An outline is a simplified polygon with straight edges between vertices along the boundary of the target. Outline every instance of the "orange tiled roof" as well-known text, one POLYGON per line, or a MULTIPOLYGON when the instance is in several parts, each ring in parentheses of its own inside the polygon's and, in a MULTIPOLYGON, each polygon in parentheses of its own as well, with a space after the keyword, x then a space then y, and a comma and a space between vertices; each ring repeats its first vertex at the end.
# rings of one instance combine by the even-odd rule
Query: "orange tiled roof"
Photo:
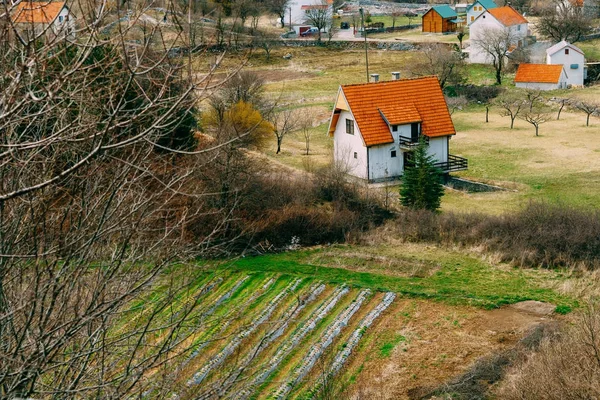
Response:
POLYGON ((515 9, 510 6, 504 6, 502 7, 494 8, 487 10, 493 16, 500 22, 505 26, 509 26, 527 23, 529 22, 519 13, 515 9))
POLYGON ((558 83, 563 69, 563 65, 533 64, 520 64, 515 77, 515 82, 528 83, 558 83))
POLYGON ((23 1, 16 5, 16 10, 13 16, 13 21, 16 23, 43 23, 48 24, 54 21, 65 5, 65 2, 37 2, 23 1))
POLYGON ((456 133, 437 77, 432 76, 428 77, 397 80, 374 83, 350 85, 342 85, 342 91, 363 137, 366 147, 393 142, 393 138, 389 128, 381 113, 392 119, 391 125, 397 122, 422 122, 422 133, 427 136, 432 137, 451 135, 456 133), (404 117, 400 115, 400 110, 406 110, 408 116, 404 117))
POLYGON ((418 111, 414 105, 389 104, 391 105, 385 105, 379 108, 379 110, 383 116, 386 121, 391 125, 398 125, 405 124, 413 122, 422 122, 421 117, 418 111))

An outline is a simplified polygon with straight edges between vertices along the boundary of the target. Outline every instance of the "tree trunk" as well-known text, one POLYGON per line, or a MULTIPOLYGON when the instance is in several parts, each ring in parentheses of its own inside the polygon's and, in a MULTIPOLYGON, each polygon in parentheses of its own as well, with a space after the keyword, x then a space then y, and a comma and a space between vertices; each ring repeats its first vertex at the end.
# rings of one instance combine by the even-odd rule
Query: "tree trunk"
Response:
POLYGON ((535 125, 535 133, 536 137, 539 136, 538 133, 539 129, 539 125, 535 125))
POLYGON ((515 121, 516 116, 512 117, 514 116, 511 116, 511 122, 510 129, 513 129, 514 123, 514 119, 515 121))
POLYGON ((564 104, 561 104, 560 108, 559 108, 557 116, 557 120, 561 119, 560 118, 560 115, 564 106, 564 104))
POLYGON ((486 105, 486 121, 484 122, 488 123, 489 121, 489 105, 486 105))
POLYGON ((586 120, 586 126, 590 126, 589 125, 590 114, 588 112, 586 120))
POLYGON ((496 83, 499 85, 501 85, 501 70, 500 68, 496 68, 496 83))
POLYGON ((279 154, 280 152, 281 147, 282 137, 278 137, 277 140, 277 149, 276 154, 279 154))

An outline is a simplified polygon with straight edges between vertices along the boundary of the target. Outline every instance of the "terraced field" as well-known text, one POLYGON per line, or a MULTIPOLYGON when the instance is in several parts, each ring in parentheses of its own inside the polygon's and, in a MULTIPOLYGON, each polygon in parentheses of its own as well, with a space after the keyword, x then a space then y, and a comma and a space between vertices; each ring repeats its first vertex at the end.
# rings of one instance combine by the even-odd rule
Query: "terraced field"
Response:
MULTIPOLYGON (((258 399, 311 398, 314 390, 319 390, 319 383, 306 378, 316 371, 323 354, 333 357, 327 371, 330 377, 338 373, 371 325, 384 313, 397 296, 393 293, 375 293, 369 289, 351 288, 345 285, 325 284, 316 279, 273 273, 241 273, 221 272, 217 275, 200 276, 190 290, 176 299, 167 313, 172 316, 182 312, 192 303, 197 302, 198 306, 190 313, 186 327, 188 334, 177 347, 178 355, 165 371, 163 379, 168 379, 174 389, 168 395, 183 399, 227 398, 232 399, 258 399)), ((155 387, 144 392, 147 397, 163 397, 167 394, 155 387)), ((163 338, 157 335, 151 347, 159 347, 163 338)), ((136 313, 138 322, 144 319, 145 312, 136 313)), ((145 301, 149 305, 154 296, 149 296, 145 301)))

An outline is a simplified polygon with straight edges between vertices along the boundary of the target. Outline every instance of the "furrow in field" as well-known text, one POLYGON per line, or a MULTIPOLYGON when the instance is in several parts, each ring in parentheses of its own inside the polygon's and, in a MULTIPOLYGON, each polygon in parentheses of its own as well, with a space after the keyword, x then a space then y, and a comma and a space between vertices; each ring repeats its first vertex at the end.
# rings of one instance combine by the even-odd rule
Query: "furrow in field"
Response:
POLYGON ((241 332, 214 357, 204 366, 194 374, 192 378, 187 381, 187 386, 192 386, 200 384, 209 373, 216 367, 222 364, 229 355, 233 353, 235 349, 239 346, 243 339, 250 335, 262 324, 268 319, 278 306, 282 300, 286 298, 291 292, 293 292, 300 283, 302 279, 298 278, 292 282, 282 291, 270 301, 265 309, 259 314, 258 318, 254 320, 250 326, 241 332))
POLYGON ((315 312, 305 321, 300 326, 281 346, 267 364, 262 367, 263 372, 257 375, 255 379, 244 389, 239 392, 232 395, 228 398, 243 399, 248 399, 255 391, 279 366, 282 361, 286 358, 308 333, 315 329, 319 321, 326 317, 344 295, 346 295, 349 291, 348 287, 342 286, 336 288, 329 298, 323 302, 315 312))
POLYGON ((360 292, 355 300, 345 309, 339 314, 320 337, 316 345, 312 347, 298 367, 292 372, 290 377, 283 383, 275 393, 273 397, 277 399, 284 399, 290 391, 308 374, 316 362, 325 350, 341 332, 343 328, 347 325, 351 318, 360 308, 364 302, 371 293, 370 289, 365 289, 360 292))

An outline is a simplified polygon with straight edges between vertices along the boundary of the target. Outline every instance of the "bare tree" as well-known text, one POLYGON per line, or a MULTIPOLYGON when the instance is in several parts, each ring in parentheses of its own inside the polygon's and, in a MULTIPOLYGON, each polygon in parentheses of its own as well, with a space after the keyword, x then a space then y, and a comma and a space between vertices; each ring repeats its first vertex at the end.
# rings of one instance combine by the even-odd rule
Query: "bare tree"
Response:
MULTIPOLYGON (((268 0, 268 6, 269 10, 275 14, 280 18, 281 28, 284 28, 285 24, 285 17, 287 10, 288 12, 290 0, 268 0)), ((291 25, 290 28, 291 30, 291 25)))
POLYGON ((464 79, 464 63, 459 53, 450 49, 446 46, 442 44, 430 44, 423 49, 421 61, 416 63, 411 72, 416 76, 433 75, 437 75, 442 89, 448 83, 456 84, 461 83, 464 79))
POLYGON ((276 154, 280 153, 283 140, 287 135, 297 129, 299 123, 299 119, 298 111, 294 109, 282 109, 284 110, 272 112, 268 118, 274 127, 273 132, 276 138, 277 147, 276 154))
POLYGON ((390 15, 392 20, 392 30, 394 30, 397 19, 403 14, 399 11, 392 11, 390 15))
POLYGON ((300 118, 299 124, 302 135, 305 141, 305 145, 306 155, 309 155, 310 147, 310 140, 312 135, 313 125, 313 117, 308 110, 304 110, 304 111, 299 118, 300 118))
MULTIPOLYGON (((189 48, 189 25, 175 18, 172 27, 146 26, 144 44, 134 42, 142 31, 139 16, 133 13, 114 25, 106 23, 107 9, 83 4, 75 30, 67 35, 56 35, 52 27, 18 23, 10 17, 15 10, 8 2, 1 3, 0 21, 9 34, 1 37, 4 52, 0 53, 0 176, 0 398, 133 398, 155 388, 144 377, 161 370, 170 358, 185 350, 180 346, 189 335, 182 325, 187 316, 201 305, 202 295, 175 312, 168 307, 199 275, 183 265, 180 278, 171 281, 162 273, 175 260, 183 263, 205 252, 225 251, 226 242, 214 240, 229 222, 229 211, 212 205, 216 196, 199 176, 212 168, 213 157, 225 144, 198 143, 195 105, 215 87, 210 83, 213 70, 192 72, 192 55, 175 49, 175 45, 189 48), (132 309, 131 299, 150 292, 157 279, 164 283, 165 292, 132 309), (190 241, 191 226, 201 226, 190 241), (111 35, 97 34, 106 29, 111 35), (79 39, 68 39, 74 33, 79 39)), ((252 126, 229 140, 236 142, 248 136, 252 126)), ((116 17, 124 14, 117 1, 116 17)), ((180 14, 191 16, 191 8, 180 14)))
POLYGON ((533 108, 518 116, 522 119, 535 127, 535 136, 539 136, 539 126, 546 122, 550 119, 550 111, 547 107, 537 106, 533 108))
POLYGON ((559 98, 554 100, 560 104, 557 115, 557 120, 559 120, 562 111, 565 106, 566 105, 570 103, 570 98, 559 98))
POLYGON ((527 102, 529 106, 529 112, 532 112, 533 108, 540 102, 543 101, 543 95, 540 89, 527 89, 526 94, 527 102))
POLYGON ((459 48, 461 52, 463 48, 463 41, 466 35, 464 31, 464 28, 460 28, 457 32, 457 38, 459 41, 459 48))
POLYGON ((307 22, 318 29, 318 33, 317 40, 321 42, 322 35, 322 31, 328 27, 331 23, 332 16, 330 6, 325 0, 322 0, 321 2, 311 5, 309 9, 306 10, 305 17, 307 22))
POLYGON ((453 97, 445 96, 446 103, 451 116, 457 110, 462 110, 462 108, 466 106, 468 103, 467 99, 463 96, 457 96, 453 97))
POLYGON ((507 95, 500 98, 496 101, 496 105, 501 108, 500 116, 508 116, 511 120, 510 129, 513 129, 515 120, 525 105, 525 103, 520 97, 511 95, 507 95))
POLYGON ((481 31, 476 39, 472 37, 471 42, 472 51, 482 52, 491 62, 495 71, 496 82, 499 86, 502 82, 502 78, 506 65, 507 57, 516 41, 515 34, 509 29, 486 29, 481 31))
POLYGON ((575 107, 586 114, 586 126, 590 126, 589 125, 590 116, 596 114, 600 111, 600 105, 596 103, 592 102, 583 101, 579 101, 575 103, 575 107))
POLYGON ((592 19, 584 12, 584 8, 578 6, 573 2, 562 0, 557 0, 550 3, 543 12, 536 25, 539 33, 547 38, 557 42, 564 40, 574 43, 580 40, 584 36, 588 34, 592 31, 592 19))
POLYGON ((417 14, 411 11, 407 11, 404 15, 408 19, 408 23, 409 29, 412 25, 411 24, 412 20, 418 16, 417 14))

